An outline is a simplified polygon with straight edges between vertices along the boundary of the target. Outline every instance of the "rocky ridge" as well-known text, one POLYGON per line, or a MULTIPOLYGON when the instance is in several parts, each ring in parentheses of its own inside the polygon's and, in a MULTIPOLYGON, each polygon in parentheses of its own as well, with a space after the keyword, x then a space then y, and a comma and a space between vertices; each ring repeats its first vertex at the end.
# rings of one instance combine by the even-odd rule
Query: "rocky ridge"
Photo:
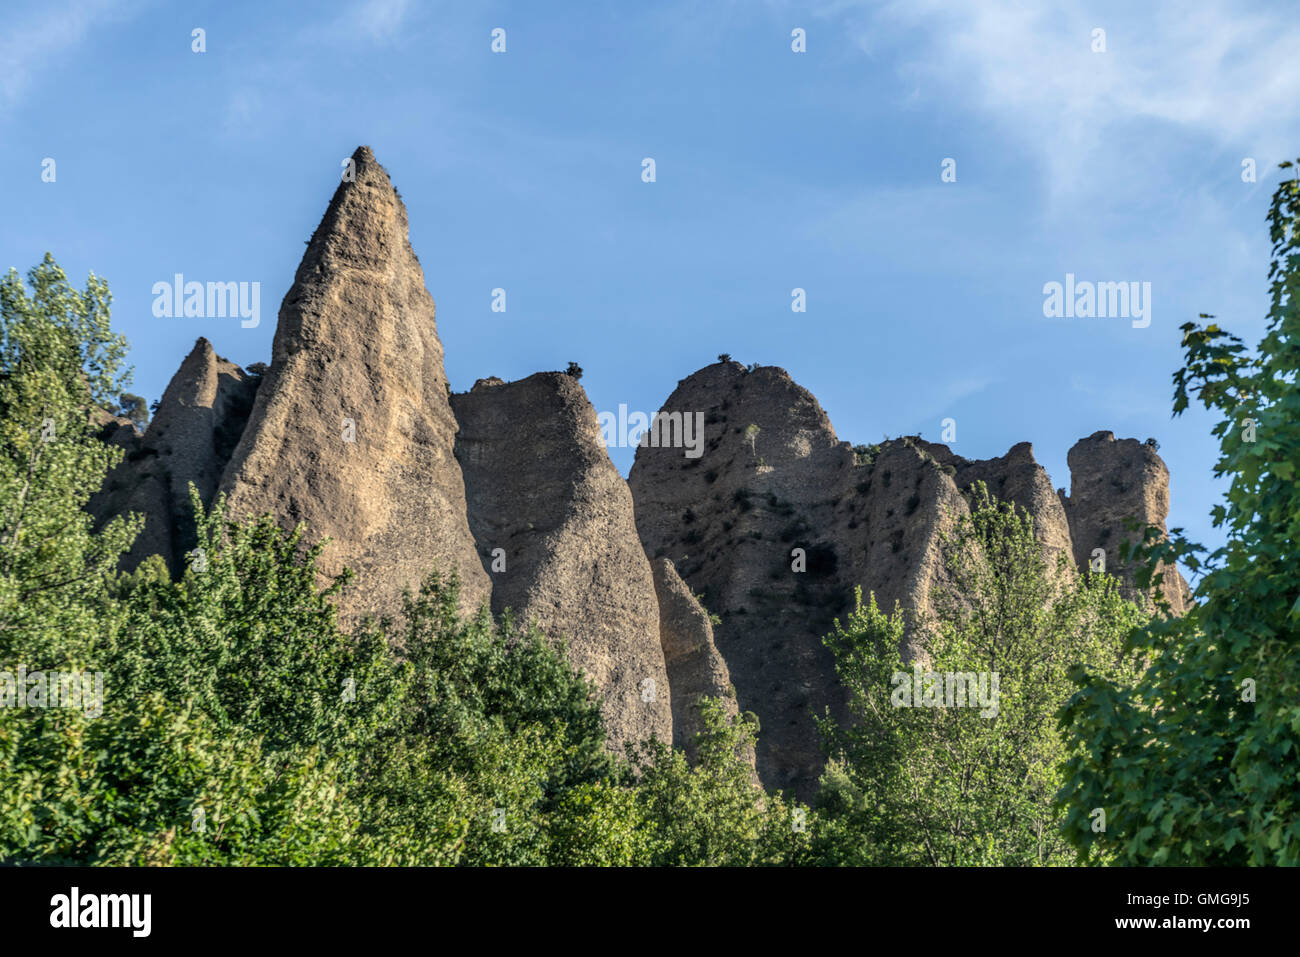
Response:
MULTIPOLYGON (((762 724, 755 764, 763 784, 808 796, 823 765, 812 714, 844 714, 843 695, 821 637, 850 609, 857 586, 924 623, 930 591, 944 579, 938 541, 951 520, 965 510, 975 481, 1027 510, 1045 554, 1085 567, 1098 547, 1133 595, 1133 577, 1116 552, 1127 517, 1164 527, 1169 505, 1168 471, 1153 447, 1099 431, 1070 450, 1071 494, 1057 493, 1026 442, 990 460, 971 460, 912 436, 862 448, 839 440, 818 401, 780 368, 716 362, 681 380, 662 409, 701 417, 705 454, 693 459, 680 447, 642 445, 626 483, 609 460, 592 405, 574 376, 541 372, 516 382, 481 379, 469 393, 450 394, 431 296, 408 236, 406 210, 382 167, 364 146, 353 155, 357 179, 340 184, 281 305, 269 369, 258 377, 219 357, 202 338, 172 379, 144 436, 118 421, 105 423, 104 436, 128 452, 89 507, 100 520, 128 511, 145 515, 145 528, 125 564, 159 553, 178 572, 194 539, 187 487, 192 481, 205 505, 222 491, 234 516, 269 512, 286 527, 306 520, 313 537, 330 536, 324 570, 352 567, 360 577, 341 599, 346 616, 386 613, 434 567, 460 575, 467 612, 485 602, 565 639, 570 659, 588 673, 601 693, 611 746, 653 735, 688 748, 699 730, 699 698, 718 697, 728 712, 752 711, 762 724)), ((1186 585, 1171 568, 1166 596, 1180 613, 1189 601, 1186 585)))

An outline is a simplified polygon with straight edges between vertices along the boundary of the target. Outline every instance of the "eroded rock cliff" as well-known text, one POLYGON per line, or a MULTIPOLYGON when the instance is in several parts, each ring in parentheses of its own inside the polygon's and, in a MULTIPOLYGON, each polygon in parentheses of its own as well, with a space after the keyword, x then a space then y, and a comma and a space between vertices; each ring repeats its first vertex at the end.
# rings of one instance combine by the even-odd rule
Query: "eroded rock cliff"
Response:
POLYGON ((577 379, 562 373, 538 373, 520 381, 480 380, 471 392, 452 396, 452 407, 461 427, 455 446, 467 485, 469 524, 492 583, 492 607, 498 614, 509 608, 523 621, 536 623, 545 633, 566 638, 570 659, 590 675, 604 698, 604 714, 612 744, 643 740, 653 735, 666 742, 673 738, 670 682, 661 645, 660 613, 651 569, 637 535, 630 491, 608 457, 594 411, 577 379))
MULTIPOLYGON (((1071 474, 1070 495, 1061 497, 1073 537, 1075 560, 1080 568, 1088 568, 1096 550, 1101 550, 1107 572, 1120 576, 1130 597, 1136 596, 1133 561, 1120 561, 1120 543, 1141 541, 1141 533, 1125 527, 1129 519, 1165 531, 1170 504, 1169 471, 1153 445, 1133 439, 1116 439, 1111 431, 1099 431, 1073 445, 1066 458, 1071 474)), ((1164 576, 1161 592, 1175 614, 1183 614, 1190 603, 1190 590, 1176 567, 1160 566, 1159 573, 1164 576)))
MULTIPOLYGON (((126 565, 157 552, 178 572, 194 539, 187 486, 192 482, 205 504, 224 491, 235 518, 269 512, 287 527, 306 520, 312 539, 333 538, 322 565, 327 573, 351 566, 359 580, 342 598, 345 616, 395 611, 402 588, 415 587, 432 568, 459 571, 465 612, 485 601, 566 640, 570 659, 589 674, 602 697, 611 746, 655 735, 692 751, 701 696, 718 697, 729 714, 752 710, 762 723, 755 765, 763 784, 810 797, 825 762, 812 715, 846 717, 844 695, 822 637, 851 610, 855 587, 909 616, 907 656, 922 654, 931 598, 946 582, 940 540, 953 521, 967 511, 974 482, 1026 510, 1049 563, 1062 555, 1085 567, 1098 547, 1132 592, 1132 570, 1117 560, 1126 517, 1164 527, 1169 507, 1168 471, 1152 446, 1099 431, 1070 449, 1071 494, 1057 493, 1026 442, 997 458, 973 461, 913 436, 857 448, 839 440, 818 401, 781 369, 719 362, 682 379, 662 409, 702 428, 703 450, 681 435, 639 448, 627 483, 610 462, 594 411, 576 377, 542 372, 512 383, 482 378, 469 393, 450 395, 431 297, 408 237, 406 210, 383 169, 364 146, 353 155, 356 179, 340 184, 281 305, 270 366, 262 376, 249 376, 201 339, 173 378, 144 437, 120 420, 104 420, 104 437, 128 453, 90 505, 97 518, 138 511, 147 521, 126 565)), ((1190 600, 1182 578, 1168 568, 1166 594, 1176 613, 1190 600)))
POLYGON ((932 595, 947 582, 941 545, 946 530, 969 509, 973 485, 982 481, 993 495, 1025 509, 1051 569, 1065 556, 1064 574, 1075 574, 1074 559, 1086 563, 1092 515, 1103 525, 1133 511, 1163 528, 1168 502, 1167 472, 1152 449, 1135 443, 1094 449, 1096 435, 1070 453, 1077 497, 1063 504, 1027 442, 1014 446, 1004 457, 971 461, 940 445, 909 436, 857 450, 838 440, 818 401, 780 369, 719 362, 682 379, 661 411, 702 418, 705 454, 691 459, 681 443, 642 444, 629 477, 640 532, 649 554, 670 558, 686 583, 722 621, 715 628, 716 643, 736 689, 740 708, 756 712, 762 724, 756 766, 764 784, 810 796, 824 761, 812 717, 826 711, 843 718, 846 701, 821 638, 851 609, 855 587, 873 595, 885 611, 900 607, 910 620, 905 657, 923 653, 932 595))
POLYGON ((726 663, 716 646, 710 615, 681 578, 670 560, 660 557, 651 562, 660 620, 660 641, 671 692, 673 744, 685 750, 689 758, 694 758, 696 737, 705 729, 699 705, 703 698, 717 699, 728 716, 735 717, 738 713, 736 694, 726 663))
POLYGON ((122 563, 130 570, 151 553, 161 555, 175 574, 184 566, 184 555, 194 546, 194 524, 188 485, 193 484, 204 504, 211 502, 223 470, 246 423, 257 391, 257 380, 235 364, 216 355, 209 341, 201 337, 171 380, 144 435, 137 439, 129 426, 118 427, 110 439, 126 449, 126 458, 108 477, 104 491, 90 503, 90 511, 102 519, 132 511, 146 517, 143 531, 122 563))
POLYGON ((280 309, 271 358, 248 423, 219 484, 234 516, 269 512, 286 524, 308 521, 313 537, 331 537, 321 568, 331 574, 348 565, 357 572, 359 585, 343 595, 343 608, 348 613, 393 612, 403 587, 416 588, 433 566, 461 574, 463 609, 473 611, 491 592, 469 531, 463 477, 453 452, 456 429, 435 321, 435 307, 409 239, 406 210, 388 177, 367 147, 354 153, 355 181, 342 181, 310 243, 280 309))

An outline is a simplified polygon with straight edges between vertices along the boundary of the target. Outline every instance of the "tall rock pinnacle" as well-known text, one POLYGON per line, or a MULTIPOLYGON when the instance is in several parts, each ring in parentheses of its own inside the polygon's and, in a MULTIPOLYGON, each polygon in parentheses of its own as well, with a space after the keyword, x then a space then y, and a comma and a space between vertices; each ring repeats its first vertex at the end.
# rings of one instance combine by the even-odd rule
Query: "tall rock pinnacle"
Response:
MULTIPOLYGON (((1157 526, 1164 532, 1170 505, 1169 470, 1152 445, 1133 439, 1116 439, 1112 432, 1098 431, 1074 444, 1066 459, 1071 472, 1071 492, 1063 501, 1069 521, 1078 567, 1087 568, 1099 550, 1109 571, 1120 576, 1129 597, 1136 597, 1135 564, 1120 562, 1120 543, 1140 541, 1141 533, 1126 528, 1128 520, 1157 526)), ((1190 589, 1176 567, 1162 566, 1158 569, 1164 576, 1161 591, 1175 614, 1183 614, 1191 604, 1190 589)))
MULTIPOLYGON (((670 559, 660 557, 651 562, 659 609, 661 644, 671 692, 673 744, 683 749, 693 762, 697 753, 696 737, 707 730, 700 707, 700 698, 709 697, 719 701, 725 715, 734 717, 739 713, 728 669, 715 644, 710 616, 680 577, 670 559)), ((751 748, 743 756, 752 768, 756 759, 751 748)))
MULTIPOLYGON (((711 631, 734 687, 739 709, 754 711, 761 721, 756 770, 766 786, 811 795, 824 761, 812 715, 827 709, 842 718, 844 701, 831 654, 820 641, 852 596, 836 571, 845 554, 827 535, 853 458, 848 445, 837 441, 827 416, 814 397, 776 367, 762 367, 751 373, 738 363, 720 361, 681 380, 662 410, 700 418, 704 444, 702 456, 688 458, 683 447, 641 445, 629 474, 639 534, 651 559, 666 558, 708 611, 722 619, 711 631), (807 574, 791 573, 792 549, 803 548, 809 561, 807 574)), ((671 659, 677 656, 671 644, 665 648, 671 659)))
POLYGON ((613 465, 602 442, 595 411, 575 377, 551 371, 506 384, 496 379, 480 380, 471 392, 454 395, 451 401, 461 428, 455 447, 469 487, 469 521, 484 560, 492 570, 492 607, 498 614, 510 607, 522 624, 536 622, 544 633, 566 638, 570 660, 589 675, 604 699, 602 708, 611 746, 656 736, 665 743, 673 738, 673 716, 654 578, 637 533, 630 490, 613 465))
POLYGON ((464 482, 453 449, 457 427, 449 405, 442 347, 436 332, 434 304, 409 238, 405 206, 367 146, 354 152, 355 181, 342 181, 310 243, 280 309, 271 360, 251 415, 221 483, 234 516, 271 512, 285 526, 306 520, 313 540, 328 535, 333 541, 323 556, 322 571, 336 572, 345 564, 357 571, 361 585, 342 598, 348 612, 392 611, 403 586, 415 588, 435 563, 445 573, 457 567, 463 583, 462 607, 472 609, 489 596, 489 582, 476 556, 467 521, 464 482))

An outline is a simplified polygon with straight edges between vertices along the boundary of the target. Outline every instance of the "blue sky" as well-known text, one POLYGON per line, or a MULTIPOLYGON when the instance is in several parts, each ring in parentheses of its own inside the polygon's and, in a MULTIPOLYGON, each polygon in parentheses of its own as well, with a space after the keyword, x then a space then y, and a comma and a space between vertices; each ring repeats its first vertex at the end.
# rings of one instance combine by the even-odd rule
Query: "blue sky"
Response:
MULTIPOLYGON (((781 366, 821 400, 842 439, 858 443, 914 432, 939 441, 942 418, 956 419, 956 453, 982 459, 1029 439, 1057 485, 1068 486, 1067 448, 1096 429, 1158 441, 1173 474, 1171 523, 1216 543, 1206 513, 1222 491, 1209 476, 1216 449, 1203 414, 1170 420, 1170 376, 1180 362, 1178 325, 1208 311, 1253 343, 1264 328, 1268 247, 1264 218, 1280 160, 1300 155, 1300 24, 1286 4, 907 2, 460 3, 347 0, 302 9, 268 2, 167 3, 49 0, 7 5, 0 57, 0 267, 26 271, 49 249, 79 284, 92 269, 112 284, 115 323, 131 340, 136 392, 156 399, 198 335, 239 364, 268 360, 276 310, 352 149, 369 143, 402 193, 437 314, 452 388, 464 391, 481 375, 513 379, 578 360, 596 410, 656 410, 679 380, 726 351, 739 361, 781 366), (152 286, 180 271, 190 279, 261 282, 263 323, 253 330, 232 319, 155 319, 152 286), (1151 282, 1151 325, 1138 330, 1126 319, 1045 319, 1043 286, 1070 273, 1083 280, 1151 282), (507 313, 491 312, 491 289, 506 289, 507 313), (807 313, 791 312, 792 288, 806 289, 807 313), (656 183, 641 182, 642 158, 656 159, 656 183), (490 51, 492 29, 506 30, 506 53, 490 51), (791 51, 792 29, 805 29, 807 53, 791 51), (206 30, 206 53, 191 52, 193 28, 206 30), (956 182, 941 182, 943 159, 956 160, 956 182), (1243 159, 1255 160, 1258 182, 1242 182, 1243 159), (56 182, 41 181, 44 158, 56 160, 56 182), (1105 30, 1105 52, 1092 51, 1096 29, 1105 30)), ((624 474, 633 450, 610 450, 624 474)))

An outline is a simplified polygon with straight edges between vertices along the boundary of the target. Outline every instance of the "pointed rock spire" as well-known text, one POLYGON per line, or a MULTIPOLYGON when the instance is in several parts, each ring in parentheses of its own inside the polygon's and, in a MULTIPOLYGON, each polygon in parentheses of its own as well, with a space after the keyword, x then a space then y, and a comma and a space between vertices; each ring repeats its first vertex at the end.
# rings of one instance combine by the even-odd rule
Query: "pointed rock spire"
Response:
MULTIPOLYGON (((715 698, 729 717, 735 717, 739 712, 735 692, 726 663, 716 648, 710 615, 682 580, 670 559, 660 557, 651 562, 659 609, 661 643, 671 692, 673 745, 683 749, 693 762, 697 754, 696 737, 707 729, 699 706, 703 697, 715 698)), ((752 748, 743 756, 752 769, 755 758, 752 748)))
POLYGON ((131 570, 150 554, 161 554, 174 573, 183 568, 183 555, 194 546, 194 522, 188 486, 193 483, 203 503, 208 505, 252 408, 257 382, 236 364, 217 355, 208 339, 200 337, 169 383, 144 437, 126 436, 127 457, 108 478, 104 490, 89 505, 91 512, 102 519, 133 512, 145 516, 144 528, 121 564, 131 570))
POLYGON ((462 578, 462 609, 474 610, 491 589, 476 555, 467 522, 464 482, 452 450, 457 427, 449 405, 442 347, 437 335, 434 303, 409 240, 407 215, 401 199, 367 146, 353 153, 355 179, 342 181, 309 245, 281 307, 269 365, 249 422, 221 482, 233 515, 271 513, 285 526, 306 520, 313 540, 328 535, 333 541, 323 556, 322 570, 330 574, 348 565, 358 572, 360 585, 343 596, 344 612, 394 612, 404 587, 416 588, 435 566, 445 573, 455 568, 462 578))

